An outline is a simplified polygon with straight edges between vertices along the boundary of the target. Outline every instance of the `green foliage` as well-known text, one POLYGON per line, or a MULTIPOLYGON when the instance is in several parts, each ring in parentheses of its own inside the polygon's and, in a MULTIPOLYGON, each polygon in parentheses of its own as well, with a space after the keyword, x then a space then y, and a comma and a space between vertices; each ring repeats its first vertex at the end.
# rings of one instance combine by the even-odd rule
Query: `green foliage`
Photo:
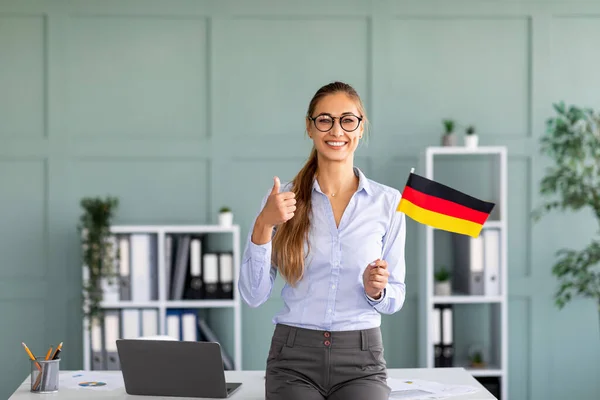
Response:
POLYGON ((476 351, 471 357, 471 362, 475 364, 479 364, 483 363, 483 357, 481 352, 480 351, 476 351))
POLYGON ((466 129, 466 134, 469 135, 473 135, 475 132, 475 127, 473 125, 469 125, 466 129))
POLYGON ((434 276, 436 281, 439 282, 444 282, 449 280, 450 278, 450 274, 448 270, 444 267, 442 267, 437 271, 435 272, 434 276))
POLYGON ((94 319, 100 319, 103 315, 103 311, 100 305, 103 297, 101 284, 104 277, 112 283, 116 276, 115 265, 118 255, 110 241, 111 234, 110 229, 111 221, 119 202, 116 198, 108 197, 104 200, 99 198, 85 198, 81 200, 80 204, 84 211, 80 218, 78 229, 82 242, 83 262, 88 271, 88 276, 83 288, 84 313, 90 322, 94 319))
MULTIPOLYGON (((600 226, 600 114, 592 110, 572 106, 568 108, 562 102, 553 105, 557 115, 553 118, 548 119, 546 135, 541 139, 541 152, 554 160, 554 165, 548 169, 540 184, 540 194, 550 199, 533 211, 533 220, 537 221, 551 211, 557 209, 563 212, 567 210, 576 211, 590 208, 600 226)), ((600 243, 598 238, 591 238, 590 243, 582 250, 560 249, 556 254, 558 259, 551 272, 559 279, 560 284, 555 296, 556 307, 563 308, 575 295, 593 299, 600 308, 600 243)))
POLYGON ((228 207, 223 207, 220 209, 220 213, 231 212, 231 209, 228 207))
POLYGON ((445 133, 448 134, 453 133, 454 131, 455 124, 454 120, 448 119, 444 119, 443 122, 443 124, 445 128, 445 133))

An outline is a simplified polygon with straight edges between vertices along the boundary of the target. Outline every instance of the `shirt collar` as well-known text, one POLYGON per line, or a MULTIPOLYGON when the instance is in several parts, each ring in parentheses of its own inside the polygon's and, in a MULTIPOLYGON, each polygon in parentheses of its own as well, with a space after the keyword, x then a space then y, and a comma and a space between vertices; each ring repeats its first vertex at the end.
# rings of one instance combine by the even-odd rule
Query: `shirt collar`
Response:
MULTIPOLYGON (((372 195, 371 185, 370 185, 369 181, 361 170, 357 167, 353 167, 355 175, 359 177, 359 182, 357 192, 364 190, 368 195, 372 195)), ((313 190, 323 193, 318 183, 317 179, 313 179, 313 190)))

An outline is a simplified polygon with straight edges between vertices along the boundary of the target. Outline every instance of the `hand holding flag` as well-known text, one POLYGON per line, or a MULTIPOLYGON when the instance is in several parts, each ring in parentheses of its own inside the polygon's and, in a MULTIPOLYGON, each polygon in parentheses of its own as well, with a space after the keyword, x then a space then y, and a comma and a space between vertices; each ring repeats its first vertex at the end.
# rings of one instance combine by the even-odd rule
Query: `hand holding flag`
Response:
POLYGON ((494 203, 483 201, 442 184, 413 173, 414 169, 412 169, 403 192, 397 211, 402 212, 419 223, 443 230, 466 235, 473 237, 478 237, 483 225, 494 207, 494 203))

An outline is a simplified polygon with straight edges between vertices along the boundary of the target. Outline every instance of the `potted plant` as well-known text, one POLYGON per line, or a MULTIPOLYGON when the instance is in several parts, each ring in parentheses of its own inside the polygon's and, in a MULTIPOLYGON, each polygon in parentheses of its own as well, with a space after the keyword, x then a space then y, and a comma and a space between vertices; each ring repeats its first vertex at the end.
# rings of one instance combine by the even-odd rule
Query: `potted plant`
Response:
MULTIPOLYGON (((555 165, 547 170, 547 175, 543 177, 540 183, 540 195, 551 196, 550 200, 533 211, 533 218, 536 222, 545 214, 555 209, 576 211, 586 208, 591 209, 596 222, 600 225, 600 151, 600 112, 574 106, 568 108, 562 102, 553 105, 557 116, 547 119, 546 134, 541 140, 541 152, 553 159, 555 165)), ((554 297, 556 306, 561 310, 575 295, 590 299, 597 305, 600 318, 600 237, 597 233, 582 250, 568 249, 561 249, 556 252, 557 260, 551 270, 560 282, 554 297)), ((569 227, 563 227, 562 233, 568 235, 569 227)))
POLYGON ((455 127, 455 123, 454 120, 448 119, 444 119, 443 122, 444 127, 445 131, 442 137, 442 145, 445 146, 455 146, 456 144, 456 136, 454 132, 455 127))
POLYGON ((473 368, 483 368, 487 365, 486 364, 483 360, 483 355, 481 351, 480 350, 476 350, 471 354, 469 358, 470 362, 470 366, 473 368))
POLYGON ((447 296, 451 295, 450 273, 445 267, 441 267, 438 271, 435 272, 434 277, 435 279, 434 294, 438 296, 447 296))
POLYGON ((106 279, 109 283, 113 283, 117 275, 115 269, 118 253, 113 247, 110 228, 115 211, 118 206, 118 199, 111 197, 105 199, 97 198, 83 198, 80 203, 84 211, 79 220, 78 231, 81 239, 83 264, 87 271, 85 281, 83 285, 83 309, 85 317, 89 320, 91 328, 93 319, 98 319, 102 324, 103 311, 101 304, 103 297, 102 282, 106 279))
POLYGON ((476 133, 474 125, 470 125, 466 128, 465 133, 466 133, 465 138, 465 146, 468 148, 476 148, 478 145, 478 136, 476 133))
POLYGON ((222 226, 227 227, 231 227, 233 222, 233 215, 231 209, 227 207, 222 207, 219 212, 219 225, 222 226))

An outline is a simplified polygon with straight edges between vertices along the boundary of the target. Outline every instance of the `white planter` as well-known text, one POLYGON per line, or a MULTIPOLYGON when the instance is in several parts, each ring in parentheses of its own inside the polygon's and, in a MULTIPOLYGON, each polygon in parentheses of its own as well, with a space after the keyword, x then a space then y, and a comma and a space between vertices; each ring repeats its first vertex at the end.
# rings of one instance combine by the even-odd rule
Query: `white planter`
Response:
POLYGON ((478 135, 476 134, 473 134, 469 135, 465 135, 465 146, 468 148, 476 148, 478 145, 478 135))
POLYGON ((222 212, 220 213, 219 214, 219 225, 222 226, 227 227, 231 227, 233 223, 233 213, 231 212, 222 212))
POLYGON ((446 281, 442 282, 435 282, 434 293, 437 296, 450 296, 451 294, 451 288, 450 281, 446 281))

